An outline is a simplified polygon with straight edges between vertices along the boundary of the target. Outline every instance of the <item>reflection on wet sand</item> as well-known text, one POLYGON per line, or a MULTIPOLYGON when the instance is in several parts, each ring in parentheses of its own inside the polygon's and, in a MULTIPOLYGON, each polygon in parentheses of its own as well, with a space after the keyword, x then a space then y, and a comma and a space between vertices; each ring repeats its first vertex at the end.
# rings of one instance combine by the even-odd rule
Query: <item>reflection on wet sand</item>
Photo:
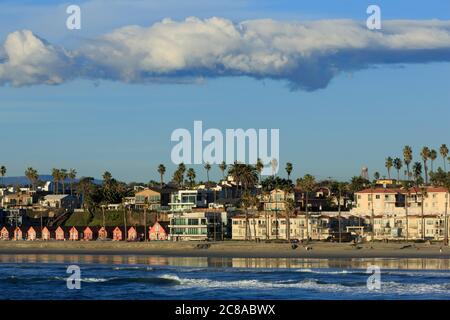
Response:
POLYGON ((299 269, 306 268, 365 269, 371 265, 376 265, 381 268, 390 269, 448 270, 450 270, 450 259, 414 258, 363 258, 341 259, 310 259, 288 258, 237 258, 203 257, 177 257, 155 256, 131 255, 104 255, 38 254, 0 254, 0 263, 59 263, 82 264, 103 264, 136 265, 190 267, 209 267, 220 268, 224 267, 243 268, 295 268, 299 269))

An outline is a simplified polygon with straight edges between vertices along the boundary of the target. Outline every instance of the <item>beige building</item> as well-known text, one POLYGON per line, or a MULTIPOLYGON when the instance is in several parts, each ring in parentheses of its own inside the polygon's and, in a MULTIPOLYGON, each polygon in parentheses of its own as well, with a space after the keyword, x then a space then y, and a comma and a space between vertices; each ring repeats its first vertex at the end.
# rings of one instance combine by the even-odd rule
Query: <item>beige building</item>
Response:
POLYGON ((295 194, 293 193, 288 193, 283 190, 279 189, 275 189, 270 192, 271 193, 263 194, 261 198, 263 205, 264 210, 269 211, 284 211, 286 208, 285 204, 287 199, 291 199, 291 200, 295 201, 295 194))
POLYGON ((359 192, 355 193, 355 205, 350 212, 355 215, 370 215, 373 211, 375 215, 404 215, 406 211, 405 208, 405 203, 408 203, 408 215, 422 215, 422 201, 423 203, 423 211, 425 215, 444 215, 447 206, 447 213, 450 207, 449 194, 447 189, 440 187, 425 187, 426 192, 422 194, 421 188, 411 188, 408 193, 404 189, 390 188, 382 188, 366 189, 359 192))
MULTIPOLYGON (((256 213, 249 215, 247 224, 245 216, 241 215, 232 218, 232 240, 245 240, 247 235, 248 240, 256 238, 262 240, 268 239, 272 240, 277 239, 287 239, 288 225, 288 220, 285 214, 274 215, 273 213, 263 214, 256 213)), ((301 240, 307 239, 307 232, 309 233, 309 237, 314 240, 325 240, 331 235, 337 224, 337 217, 332 216, 312 214, 309 218, 308 231, 307 228, 306 219, 304 213, 290 217, 290 238, 301 240)))
MULTIPOLYGON (((422 215, 408 215, 408 220, 404 214, 400 216, 389 215, 381 216, 374 216, 374 239, 379 240, 403 240, 407 239, 414 240, 423 238, 433 240, 442 240, 444 237, 445 224, 443 215, 424 215, 422 220, 422 215)), ((365 218, 370 221, 370 217, 365 218)))

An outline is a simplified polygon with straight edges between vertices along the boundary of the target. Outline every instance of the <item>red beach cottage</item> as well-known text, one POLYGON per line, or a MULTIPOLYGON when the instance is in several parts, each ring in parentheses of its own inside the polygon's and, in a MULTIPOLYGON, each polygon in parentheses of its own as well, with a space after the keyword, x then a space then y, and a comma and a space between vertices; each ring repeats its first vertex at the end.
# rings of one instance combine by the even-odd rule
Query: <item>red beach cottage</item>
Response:
POLYGON ((151 227, 149 229, 149 238, 151 241, 158 240, 162 241, 168 239, 167 228, 167 223, 154 222, 156 223, 151 227))
POLYGON ((51 239, 51 234, 48 228, 46 227, 45 226, 42 230, 42 240, 43 240, 47 241, 51 239))
POLYGON ((121 241, 123 238, 122 234, 122 230, 118 227, 116 227, 113 232, 113 241, 121 241))
POLYGON ((0 232, 0 240, 9 240, 9 232, 7 228, 5 227, 3 227, 0 232))
POLYGON ((35 229, 31 226, 28 230, 26 236, 26 237, 28 241, 32 241, 36 240, 37 237, 35 229))
POLYGON ((91 228, 87 227, 84 229, 83 236, 83 240, 88 241, 94 240, 93 239, 93 230, 92 232, 91 228))
POLYGON ((69 232, 69 240, 74 241, 80 240, 79 239, 79 234, 78 230, 74 227, 72 227, 69 232))
POLYGON ((56 229, 55 234, 55 236, 56 240, 60 241, 64 241, 65 239, 65 233, 62 227, 60 226, 56 229))
POLYGON ((101 227, 98 232, 98 239, 101 240, 106 240, 107 238, 107 234, 108 236, 107 230, 103 227, 101 227))
POLYGON ((19 227, 16 227, 14 231, 14 239, 12 239, 16 241, 19 240, 23 240, 23 236, 22 231, 19 227))
POLYGON ((128 240, 129 241, 136 241, 138 237, 136 229, 134 227, 130 227, 128 231, 128 236, 127 234, 128 240))

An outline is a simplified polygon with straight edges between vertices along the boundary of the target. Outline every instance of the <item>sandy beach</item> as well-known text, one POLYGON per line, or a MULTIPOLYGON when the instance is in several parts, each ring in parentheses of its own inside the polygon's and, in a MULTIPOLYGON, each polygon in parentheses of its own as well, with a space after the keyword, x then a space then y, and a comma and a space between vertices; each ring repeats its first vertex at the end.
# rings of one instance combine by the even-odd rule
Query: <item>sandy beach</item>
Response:
POLYGON ((22 242, 6 241, 0 243, 0 254, 64 254, 147 255, 190 257, 231 257, 268 258, 386 258, 450 258, 450 248, 441 246, 441 244, 374 243, 372 249, 370 243, 357 245, 332 243, 314 242, 308 244, 309 250, 301 244, 294 250, 289 244, 279 243, 229 242, 208 243, 209 248, 198 248, 199 243, 187 242, 101 242, 97 241, 91 242, 59 242, 55 241, 45 242, 38 241, 30 242, 22 242))

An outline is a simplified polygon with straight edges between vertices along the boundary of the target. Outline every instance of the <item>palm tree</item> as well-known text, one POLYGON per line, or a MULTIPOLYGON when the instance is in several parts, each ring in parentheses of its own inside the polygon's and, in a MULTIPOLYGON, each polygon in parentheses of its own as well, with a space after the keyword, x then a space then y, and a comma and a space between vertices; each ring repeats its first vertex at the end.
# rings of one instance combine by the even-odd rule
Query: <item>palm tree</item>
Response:
POLYGON ((405 190, 405 194, 404 205, 405 211, 406 229, 406 236, 405 240, 408 241, 409 237, 409 223, 408 208, 409 204, 408 203, 408 199, 410 196, 411 191, 410 188, 410 181, 403 181, 402 186, 403 184, 403 189, 405 190))
POLYGON ((415 162, 413 166, 413 175, 415 179, 417 185, 419 183, 422 173, 422 164, 419 162, 415 162))
POLYGON ((73 194, 73 184, 77 174, 76 170, 72 168, 73 169, 70 169, 68 173, 68 177, 70 180, 70 192, 72 196, 73 194))
POLYGON ((375 172, 374 174, 374 178, 375 180, 379 180, 380 178, 380 173, 379 172, 375 172))
POLYGON ((185 185, 184 184, 184 175, 186 171, 186 167, 184 163, 180 163, 178 166, 178 170, 181 178, 181 186, 185 185))
POLYGON ((430 150, 429 148, 425 146, 422 150, 420 155, 421 155, 423 162, 423 166, 425 174, 425 184, 428 185, 428 169, 427 162, 430 157, 430 150))
POLYGON ((391 176, 390 171, 393 166, 393 159, 390 157, 388 157, 385 162, 385 167, 387 168, 388 178, 391 179, 391 176))
POLYGON ((287 221, 286 230, 286 236, 288 241, 290 242, 291 238, 290 237, 291 231, 290 224, 290 220, 291 214, 293 211, 295 207, 295 203, 293 199, 288 197, 292 192, 292 187, 291 185, 287 185, 284 189, 284 200, 286 216, 286 223, 287 221))
POLYGON ((191 189, 192 187, 193 189, 193 187, 195 183, 196 174, 194 169, 193 168, 189 168, 187 172, 187 177, 189 181, 191 189))
MULTIPOLYGON (((245 240, 247 241, 251 239, 251 236, 249 222, 249 217, 248 210, 252 205, 253 200, 252 199, 252 195, 247 191, 245 191, 242 197, 241 201, 245 211, 245 240), (250 234, 250 238, 249 236, 250 234)), ((256 239, 256 235, 255 233, 255 237, 256 239)))
POLYGON ((403 154, 404 162, 407 168, 407 171, 408 181, 410 177, 410 163, 411 163, 413 159, 412 148, 408 145, 403 148, 403 154))
POLYGON ((161 188, 163 188, 164 182, 164 175, 166 171, 166 169, 164 165, 163 164, 159 164, 158 168, 157 170, 160 175, 160 178, 161 188))
POLYGON ((261 159, 259 158, 258 157, 257 162, 256 161, 255 167, 258 173, 258 182, 261 183, 261 177, 262 171, 264 167, 264 165, 261 159))
POLYGON ((437 158, 437 151, 433 149, 430 152, 431 168, 431 172, 434 172, 434 162, 437 158))
POLYGON ((207 175, 207 184, 208 186, 210 181, 209 178, 209 172, 211 169, 211 164, 210 166, 209 162, 206 162, 205 166, 204 167, 206 171, 207 175))
POLYGON ((287 164, 286 162, 286 167, 285 169, 287 174, 288 180, 290 180, 290 176, 293 170, 293 166, 292 163, 288 162, 287 164))
POLYGON ((342 236, 341 217, 341 203, 343 190, 344 192, 347 187, 347 184, 342 182, 337 182, 338 196, 337 198, 338 202, 338 225, 339 239, 339 243, 341 243, 342 236))
MULTIPOLYGON (((445 145, 447 144, 442 144, 439 151, 440 151, 440 153, 443 159, 444 165, 444 171, 448 171, 446 169, 446 157, 448 156, 449 150, 447 146, 445 145)), ((450 160, 449 161, 450 163, 450 160)))
POLYGON ((448 209, 449 205, 450 189, 450 176, 446 179, 445 183, 445 187, 447 190, 445 205, 444 220, 444 226, 445 230, 444 231, 444 245, 447 246, 448 244, 448 209))
POLYGON ((30 182, 31 187, 34 191, 35 188, 35 185, 38 179, 38 174, 36 170, 31 167, 28 167, 26 171, 25 170, 25 175, 28 179, 30 182))
MULTIPOLYGON (((219 164, 219 168, 222 173, 222 181, 225 182, 225 172, 227 168, 227 166, 225 162, 226 161, 222 161, 222 162, 223 163, 219 164)), ((224 183, 223 186, 225 193, 225 199, 227 199, 227 187, 224 183)))
POLYGON ((222 180, 225 181, 225 172, 227 168, 227 166, 225 162, 226 161, 222 161, 222 162, 223 163, 219 164, 219 168, 222 173, 222 180))
POLYGON ((424 200, 428 195, 426 187, 422 186, 420 189, 421 193, 421 224, 422 236, 422 240, 426 239, 425 238, 425 227, 424 208, 424 200))
POLYGON ((400 170, 402 169, 403 165, 402 160, 398 157, 393 160, 393 165, 394 167, 397 171, 398 179, 398 183, 400 180, 400 170))
POLYGON ((7 171, 6 167, 2 165, 0 168, 0 174, 2 178, 2 184, 4 187, 4 176, 5 176, 7 171))
POLYGON ((52 170, 52 174, 54 185, 54 193, 57 194, 58 194, 58 187, 60 176, 60 174, 59 169, 53 168, 52 170))
POLYGON ((64 195, 65 193, 65 182, 68 177, 68 174, 66 169, 60 169, 60 177, 62 185, 63 193, 64 195))
POLYGON ((313 192, 315 188, 316 184, 315 177, 309 174, 307 174, 302 178, 297 179, 297 187, 300 188, 305 195, 305 209, 306 229, 306 233, 307 243, 309 240, 309 214, 308 210, 309 200, 309 193, 313 192))

